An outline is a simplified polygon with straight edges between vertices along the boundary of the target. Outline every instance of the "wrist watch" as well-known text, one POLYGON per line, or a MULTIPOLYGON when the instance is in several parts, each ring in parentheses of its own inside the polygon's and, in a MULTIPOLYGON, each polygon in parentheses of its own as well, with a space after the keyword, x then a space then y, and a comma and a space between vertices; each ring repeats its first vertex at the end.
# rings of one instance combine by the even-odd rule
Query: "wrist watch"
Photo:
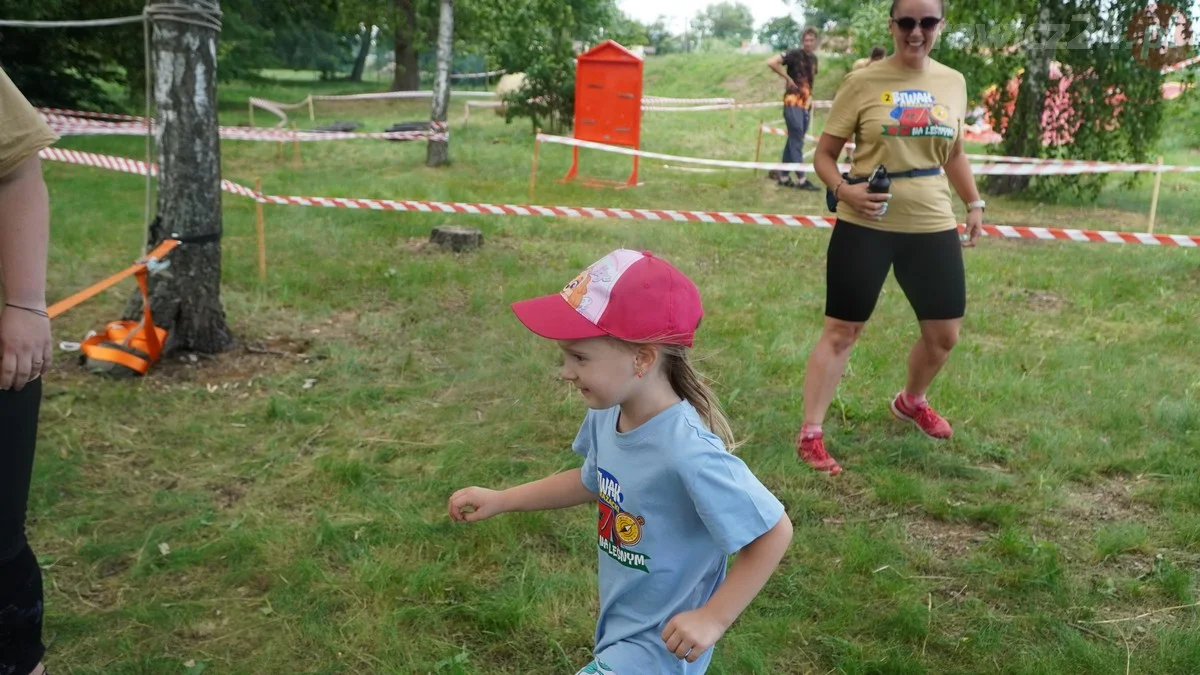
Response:
POLYGON ((981 210, 985 210, 986 202, 983 200, 977 200, 967 203, 966 206, 967 210, 970 211, 978 208, 981 210))

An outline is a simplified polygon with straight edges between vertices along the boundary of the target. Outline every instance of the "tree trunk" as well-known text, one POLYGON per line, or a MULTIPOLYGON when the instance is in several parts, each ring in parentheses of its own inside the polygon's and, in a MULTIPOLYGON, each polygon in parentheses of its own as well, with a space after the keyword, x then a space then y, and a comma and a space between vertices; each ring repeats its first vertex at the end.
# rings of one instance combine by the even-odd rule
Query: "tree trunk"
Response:
MULTIPOLYGON (((216 78, 217 31, 178 21, 156 20, 153 27, 152 54, 154 73, 154 94, 158 111, 156 137, 158 152, 158 217, 148 228, 148 245, 154 245, 171 235, 186 242, 170 255, 167 272, 150 277, 151 307, 155 324, 169 331, 164 353, 182 350, 216 354, 234 346, 220 299, 222 224, 216 78)), ((126 311, 127 318, 138 319, 141 309, 140 294, 136 294, 126 311)), ((201 0, 155 0, 155 4, 202 6, 201 0)))
POLYGON ((361 82, 365 68, 366 62, 370 53, 373 30, 373 25, 365 25, 364 29, 360 32, 360 43, 358 52, 349 80, 355 82, 361 82))
MULTIPOLYGON (((1052 41, 1054 28, 1051 24, 1051 12, 1046 0, 1041 0, 1037 23, 1026 45, 1026 64, 1019 88, 1012 116, 1004 132, 1003 155, 1029 157, 1039 157, 1042 141, 1042 117, 1045 106, 1049 73, 1055 46, 1052 41)), ((993 194, 1000 195, 1018 192, 1028 187, 1031 176, 992 176, 988 190, 993 194)))
POLYGON ((391 91, 414 91, 419 89, 420 82, 418 56, 416 48, 417 27, 416 0, 395 0, 397 21, 395 41, 395 70, 391 91))
MULTIPOLYGON (((449 76, 451 67, 454 26, 454 9, 453 0, 441 0, 437 49, 437 60, 432 103, 431 120, 442 124, 446 123, 450 92, 449 76)), ((448 144, 448 140, 430 140, 427 144, 427 166, 434 167, 450 164, 448 144)))

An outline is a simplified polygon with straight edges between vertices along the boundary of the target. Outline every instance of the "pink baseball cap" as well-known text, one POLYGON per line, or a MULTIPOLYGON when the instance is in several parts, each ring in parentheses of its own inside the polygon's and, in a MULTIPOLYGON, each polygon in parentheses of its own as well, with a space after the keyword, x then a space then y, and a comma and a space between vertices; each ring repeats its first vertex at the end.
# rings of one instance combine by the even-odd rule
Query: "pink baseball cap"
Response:
POLYGON ((671 264, 647 251, 639 252, 619 248, 587 268, 566 285, 561 292, 515 303, 511 306, 520 321, 530 330, 541 337, 557 340, 578 340, 608 335, 621 340, 633 342, 656 342, 691 346, 703 313, 699 291, 693 282, 671 264))

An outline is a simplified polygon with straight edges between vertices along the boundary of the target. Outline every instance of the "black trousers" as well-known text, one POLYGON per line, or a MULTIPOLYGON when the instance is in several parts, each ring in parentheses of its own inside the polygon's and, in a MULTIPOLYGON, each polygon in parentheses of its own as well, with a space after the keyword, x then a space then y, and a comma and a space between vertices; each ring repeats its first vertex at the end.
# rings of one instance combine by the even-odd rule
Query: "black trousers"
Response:
POLYGON ((25 536, 25 519, 33 465, 42 388, 40 378, 29 383, 20 391, 0 391, 0 675, 28 675, 44 657, 45 649, 42 643, 43 590, 40 568, 25 536))

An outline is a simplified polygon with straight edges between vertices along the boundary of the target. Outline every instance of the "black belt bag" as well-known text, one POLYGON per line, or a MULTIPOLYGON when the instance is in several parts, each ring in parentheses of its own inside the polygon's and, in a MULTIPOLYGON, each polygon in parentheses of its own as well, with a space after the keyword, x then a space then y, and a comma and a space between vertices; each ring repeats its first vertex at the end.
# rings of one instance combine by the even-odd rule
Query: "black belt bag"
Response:
MULTIPOLYGON (((916 169, 900 172, 888 173, 888 177, 892 179, 915 178, 939 175, 943 172, 941 167, 937 167, 926 169, 916 169)), ((838 202, 833 189, 827 188, 826 193, 827 206, 830 212, 836 212, 838 202)), ((851 177, 847 172, 841 175, 847 184, 854 184, 869 182, 869 177, 851 177)))

